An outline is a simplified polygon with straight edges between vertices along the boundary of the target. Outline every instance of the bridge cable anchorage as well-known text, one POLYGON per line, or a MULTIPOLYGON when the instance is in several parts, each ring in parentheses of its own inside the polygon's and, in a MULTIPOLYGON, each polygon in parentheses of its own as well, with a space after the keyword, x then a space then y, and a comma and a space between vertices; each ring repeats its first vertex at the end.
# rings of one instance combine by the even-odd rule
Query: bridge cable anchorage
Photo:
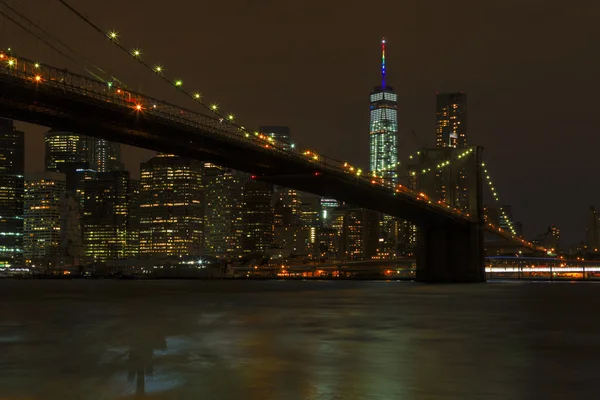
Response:
POLYGON ((26 16, 8 4, 6 0, 0 0, 1 3, 10 11, 15 14, 31 26, 41 32, 42 36, 36 33, 0 10, 0 15, 2 15, 14 24, 32 36, 37 39, 56 52, 74 63, 80 67, 86 72, 95 78, 101 81, 106 82, 104 78, 89 70, 76 59, 77 58, 81 59, 103 74, 110 77, 114 81, 121 83, 123 86, 127 86, 121 81, 107 72, 65 43, 60 39, 38 24, 35 23, 26 16), (66 51, 71 53, 72 55, 67 54, 56 46, 49 42, 50 39, 59 46, 62 46, 66 51))
POLYGON ((488 184, 488 186, 495 201, 500 210, 502 219, 506 222, 512 234, 516 236, 516 231, 513 223, 508 216, 501 206, 498 194, 496 189, 493 183, 488 170, 484 162, 481 165, 484 174, 484 178, 488 184))

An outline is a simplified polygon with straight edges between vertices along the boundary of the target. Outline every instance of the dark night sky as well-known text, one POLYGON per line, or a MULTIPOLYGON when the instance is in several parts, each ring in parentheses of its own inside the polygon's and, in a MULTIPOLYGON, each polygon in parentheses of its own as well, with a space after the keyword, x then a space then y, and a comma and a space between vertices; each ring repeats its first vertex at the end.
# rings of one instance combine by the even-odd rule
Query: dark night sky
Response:
MULTIPOLYGON (((567 244, 583 239, 587 207, 594 204, 600 206, 600 193, 595 162, 600 142, 597 125, 600 59, 598 48, 600 4, 596 1, 506 0, 499 2, 472 0, 441 1, 275 0, 164 1, 144 0, 69 0, 72 4, 102 27, 119 31, 121 44, 142 49, 144 59, 164 65, 171 76, 181 78, 187 88, 200 90, 208 101, 217 101, 225 112, 234 112, 243 125, 277 124, 290 125, 295 142, 336 158, 368 165, 368 94, 378 82, 379 37, 388 38, 388 81, 398 92, 401 153, 406 155, 426 143, 435 144, 435 92, 464 90, 469 96, 469 143, 485 146, 484 154, 503 203, 513 204, 515 219, 524 222, 527 236, 542 232, 551 222, 560 226, 567 244), (414 129, 418 133, 416 140, 409 132, 414 129)), ((134 89, 166 100, 185 103, 182 97, 137 66, 111 44, 66 11, 56 0, 12 0, 12 4, 124 81, 134 89)), ((59 66, 70 67, 69 63, 0 19, 0 46, 12 46, 17 53, 59 66)), ((27 126, 27 166, 30 171, 43 169, 43 128, 27 126)), ((128 147, 124 153, 126 166, 136 174, 140 163, 152 153, 128 147)))

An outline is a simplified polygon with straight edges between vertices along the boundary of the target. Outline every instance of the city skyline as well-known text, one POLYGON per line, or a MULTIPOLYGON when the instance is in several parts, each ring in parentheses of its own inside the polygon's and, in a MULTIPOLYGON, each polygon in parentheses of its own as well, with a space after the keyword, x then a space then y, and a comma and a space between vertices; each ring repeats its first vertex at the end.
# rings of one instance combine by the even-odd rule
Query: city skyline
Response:
MULTIPOLYGON (((374 22, 355 30, 344 29, 344 37, 331 60, 321 55, 332 52, 327 40, 316 41, 328 37, 329 29, 320 15, 306 21, 318 27, 294 49, 287 50, 279 45, 296 37, 294 32, 285 30, 277 37, 265 39, 269 54, 245 53, 246 40, 256 40, 268 27, 279 22, 273 20, 241 39, 225 36, 209 43, 201 42, 202 54, 213 54, 215 63, 199 63, 180 47, 160 41, 160 32, 142 38, 140 22, 126 20, 137 11, 133 5, 123 5, 121 15, 111 15, 108 10, 117 2, 108 1, 106 8, 74 1, 75 5, 112 28, 119 28, 124 41, 138 41, 148 57, 167 52, 162 58, 169 61, 169 68, 200 87, 205 95, 216 100, 250 125, 265 121, 289 125, 296 132, 298 143, 316 148, 327 154, 366 166, 365 155, 361 155, 366 138, 359 137, 369 122, 359 112, 365 107, 364 93, 369 90, 377 74, 370 62, 376 53, 371 48, 383 33, 398 46, 398 51, 387 54, 399 97, 403 139, 402 149, 415 149, 427 141, 430 146, 434 143, 434 123, 431 119, 435 92, 463 90, 469 94, 471 109, 469 123, 471 142, 484 145, 486 159, 501 191, 501 202, 514 205, 515 218, 523 221, 528 236, 534 235, 551 223, 557 223, 569 242, 581 240, 588 205, 600 203, 600 191, 585 184, 592 176, 575 181, 572 177, 581 173, 575 167, 579 158, 591 157, 593 104, 587 82, 592 81, 595 58, 590 59, 592 23, 588 19, 599 6, 591 5, 563 12, 551 6, 534 25, 541 29, 574 19, 581 22, 566 32, 558 43, 560 51, 553 51, 546 42, 539 43, 532 52, 526 42, 507 40, 534 29, 521 16, 536 9, 531 5, 521 5, 516 16, 508 4, 471 7, 465 4, 450 8, 440 4, 430 7, 392 5, 389 13, 403 17, 393 32, 380 32, 388 17, 372 18, 374 22), (464 29, 457 33, 463 40, 450 43, 431 54, 422 49, 431 48, 440 30, 442 15, 461 19, 479 34, 464 36, 464 29), (305 117, 314 108, 308 100, 321 87, 332 87, 341 94, 339 102, 327 112, 305 117), (563 88, 570 99, 549 121, 547 100, 557 87, 563 88), (314 84, 299 86, 290 78, 295 75, 273 69, 282 63, 288 68, 300 67, 314 84), (557 182, 579 192, 577 197, 558 192, 541 204, 536 201, 557 182), (268 66, 257 70, 233 61, 247 55, 261 60, 268 66), (260 86, 264 94, 258 98, 238 88, 252 76, 252 85, 260 86), (500 36, 496 21, 511 21, 512 31, 500 36), (542 141, 546 150, 543 158, 531 157, 542 141), (567 157, 563 168, 543 160, 567 157), (271 67, 266 60, 273 51, 278 55, 277 63, 271 67), (325 70, 336 70, 336 79, 332 80, 321 72, 325 70), (570 141, 559 140, 562 132, 569 132, 570 141), (213 83, 193 77, 214 76, 213 83), (563 59, 555 55, 561 51, 571 56, 563 59), (281 102, 282 93, 295 93, 281 102), (565 205, 570 210, 568 214, 558 212, 565 205), (353 146, 342 143, 349 138, 353 146), (413 129, 417 132, 416 138, 409 132, 413 129), (494 46, 482 46, 489 41, 494 46)), ((128 63, 116 57, 109 65, 129 78, 128 63)), ((370 10, 350 6, 346 11, 348 20, 356 20, 370 10)), ((260 7, 243 12, 259 15, 282 12, 283 4, 273 10, 260 7)), ((148 156, 143 152, 134 152, 127 168, 135 171, 137 163, 148 156)), ((141 85, 152 93, 174 97, 173 93, 165 88, 154 90, 145 80, 141 85)), ((158 22, 161 16, 150 7, 146 12, 149 22, 158 22)), ((39 54, 41 50, 20 42, 24 54, 39 54)), ((223 7, 212 3, 205 12, 221 15, 223 7)), ((100 43, 97 56, 106 57, 112 51, 100 43)), ((51 6, 43 4, 35 12, 52 14, 51 6)), ((323 16, 334 11, 330 5, 325 5, 323 16)), ((284 13, 285 19, 294 20, 294 15, 284 13)))

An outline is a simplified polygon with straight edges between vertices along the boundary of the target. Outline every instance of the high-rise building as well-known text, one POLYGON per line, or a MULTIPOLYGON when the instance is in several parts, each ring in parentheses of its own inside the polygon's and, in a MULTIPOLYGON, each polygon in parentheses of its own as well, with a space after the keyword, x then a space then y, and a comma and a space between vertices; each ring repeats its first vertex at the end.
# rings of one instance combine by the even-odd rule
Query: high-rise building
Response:
POLYGON ((102 139, 93 139, 93 147, 92 156, 90 162, 90 168, 95 170, 98 172, 105 172, 120 171, 124 169, 124 167, 121 161, 121 147, 120 143, 113 142, 102 139))
POLYGON ((63 209, 62 205, 66 186, 66 179, 64 174, 52 172, 44 172, 31 175, 25 182, 24 207, 24 233, 23 242, 25 263, 39 266, 50 267, 55 266, 62 253, 61 238, 61 213, 63 209))
POLYGON ((127 235, 126 258, 134 258, 139 256, 139 221, 140 199, 140 181, 138 180, 130 179, 128 189, 129 202, 127 235))
POLYGON ((386 85, 386 60, 385 56, 386 44, 386 40, 382 39, 381 43, 382 55, 382 69, 381 73, 382 79, 381 86, 377 86, 370 95, 370 172, 387 179, 396 180, 398 176, 398 139, 397 135, 398 131, 397 112, 397 96, 392 87, 386 85))
POLYGON ((350 208, 345 210, 344 215, 342 241, 346 260, 361 260, 370 259, 376 256, 378 247, 380 214, 379 213, 361 208, 350 208))
POLYGON ((88 168, 91 163, 94 139, 81 135, 73 133, 51 129, 44 134, 45 144, 45 167, 46 171, 57 172, 68 174, 72 168, 88 168))
POLYGON ((314 244, 314 240, 311 239, 312 228, 300 226, 280 226, 275 227, 274 246, 290 254, 307 256, 312 254, 315 248, 314 244))
POLYGON ((243 239, 242 241, 243 251, 247 253, 263 253, 272 247, 274 242, 274 213, 272 205, 273 185, 265 182, 259 181, 255 179, 251 179, 244 185, 243 228, 243 239))
POLYGON ((76 164, 78 168, 88 168, 97 172, 110 172, 123 170, 123 165, 121 161, 121 155, 120 144, 102 139, 98 139, 70 132, 51 129, 45 135, 45 142, 46 146, 45 159, 46 170, 51 171, 65 173, 69 172, 72 164, 76 164))
POLYGON ((114 259, 122 259, 127 257, 127 248, 129 213, 130 207, 129 203, 130 185, 129 173, 125 171, 97 173, 96 179, 85 181, 85 194, 83 218, 83 238, 86 259, 90 262, 96 262, 114 259))
POLYGON ((586 232, 586 244, 591 252, 596 252, 600 251, 600 214, 596 211, 594 206, 590 206, 588 216, 586 232))
POLYGON ((84 250, 82 242, 82 234, 79 214, 80 212, 79 204, 73 192, 65 191, 62 196, 61 209, 61 222, 60 226, 61 242, 61 254, 63 261, 72 265, 79 265, 84 254, 84 250))
POLYGON ((329 198, 324 198, 324 197, 320 199, 321 209, 321 214, 322 226, 325 228, 332 228, 332 211, 341 205, 337 200, 329 198))
POLYGON ((458 93, 437 93, 436 121, 436 147, 467 147, 467 102, 465 93, 460 92, 458 93))
POLYGON ((195 160, 168 154, 160 154, 146 162, 141 164, 141 171, 139 197, 139 253, 141 257, 174 255, 181 256, 199 256, 203 255, 204 205, 204 197, 203 178, 204 172, 203 163, 195 160))
POLYGON ((296 190, 279 186, 275 186, 274 189, 275 219, 275 225, 280 226, 288 226, 298 224, 300 217, 300 207, 302 203, 300 195, 296 190))
POLYGON ((204 230, 205 242, 204 251, 206 255, 235 257, 242 253, 243 217, 243 189, 246 178, 245 174, 211 164, 205 164, 205 207, 204 230))
POLYGON ((300 217, 299 222, 301 226, 315 228, 319 228, 321 225, 321 219, 320 198, 316 197, 311 198, 305 198, 302 203, 300 207, 300 217))
POLYGON ((45 167, 46 171, 58 172, 66 174, 66 190, 73 192, 78 203, 80 214, 83 209, 85 182, 95 178, 95 173, 102 172, 122 171, 124 169, 121 160, 120 144, 102 139, 98 139, 70 132, 51 129, 45 135, 45 167))
POLYGON ((21 265, 23 261, 23 197, 24 191, 24 133, 16 130, 12 120, 0 119, 0 268, 21 265))

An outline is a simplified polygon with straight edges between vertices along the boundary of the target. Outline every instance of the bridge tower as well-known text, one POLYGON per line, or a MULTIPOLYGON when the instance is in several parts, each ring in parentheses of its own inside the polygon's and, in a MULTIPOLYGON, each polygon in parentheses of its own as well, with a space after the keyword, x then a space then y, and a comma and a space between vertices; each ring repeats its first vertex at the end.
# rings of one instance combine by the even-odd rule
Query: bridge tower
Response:
POLYGON ((419 163, 420 168, 432 168, 431 172, 418 178, 416 184, 418 189, 437 200, 442 200, 468 214, 470 218, 468 222, 444 218, 430 218, 418 227, 417 250, 417 280, 425 282, 485 282, 484 218, 483 202, 482 148, 473 146, 469 154, 459 158, 459 154, 464 154, 466 149, 445 148, 427 149, 421 151, 419 163), (444 161, 452 159, 450 166, 434 171, 435 167, 444 161))

